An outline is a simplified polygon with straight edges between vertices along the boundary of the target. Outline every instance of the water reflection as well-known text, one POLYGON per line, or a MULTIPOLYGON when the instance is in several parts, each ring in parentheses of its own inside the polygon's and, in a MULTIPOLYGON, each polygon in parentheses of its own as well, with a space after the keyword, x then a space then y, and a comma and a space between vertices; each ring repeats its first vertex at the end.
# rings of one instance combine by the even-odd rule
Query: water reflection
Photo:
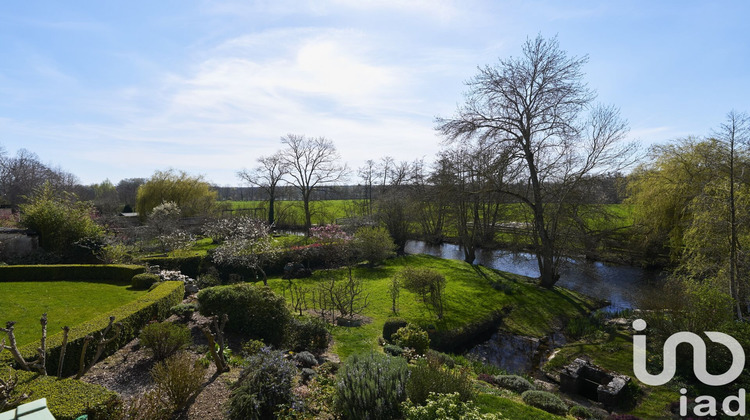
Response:
MULTIPOLYGON (((663 272, 659 270, 652 270, 629 266, 616 265, 599 262, 581 261, 568 259, 563 265, 557 285, 598 298, 607 300, 612 303, 605 309, 611 311, 634 308, 644 296, 662 293, 663 272)), ((505 271, 530 277, 539 277, 539 272, 535 255, 525 253, 514 253, 502 250, 478 250, 475 263, 505 271)), ((464 260, 463 252, 459 246, 453 244, 429 245, 421 241, 407 241, 406 252, 413 254, 423 253, 448 259, 464 260)))

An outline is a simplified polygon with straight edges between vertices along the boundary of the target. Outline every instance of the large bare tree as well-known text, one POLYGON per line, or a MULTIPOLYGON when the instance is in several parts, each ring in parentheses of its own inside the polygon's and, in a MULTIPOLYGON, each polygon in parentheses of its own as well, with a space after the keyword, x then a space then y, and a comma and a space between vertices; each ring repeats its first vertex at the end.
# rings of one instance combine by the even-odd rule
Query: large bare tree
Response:
POLYGON ((347 176, 347 166, 340 163, 340 157, 332 141, 324 137, 308 138, 303 135, 288 134, 280 139, 286 147, 280 152, 283 164, 287 166, 291 185, 299 191, 302 197, 305 219, 305 227, 308 232, 312 224, 311 217, 310 200, 314 191, 322 186, 339 182, 347 176))
POLYGON ((282 155, 281 152, 277 152, 269 156, 262 156, 256 160, 260 165, 251 170, 243 170, 237 173, 239 177, 250 184, 260 188, 265 192, 268 197, 269 206, 268 211, 268 224, 273 227, 275 220, 275 210, 276 188, 288 172, 288 168, 282 155))
POLYGON ((520 161, 525 168, 511 188, 502 189, 528 207, 531 215, 541 286, 552 287, 559 278, 558 267, 563 250, 566 217, 580 201, 579 187, 586 177, 621 168, 634 146, 621 144, 628 130, 617 109, 593 104, 596 95, 583 81, 582 68, 588 57, 569 57, 558 45, 556 38, 548 39, 539 36, 524 43, 521 56, 502 59, 494 66, 480 67, 478 75, 466 83, 469 89, 464 103, 452 119, 437 119, 437 129, 449 140, 478 140, 513 158, 511 162, 520 161))

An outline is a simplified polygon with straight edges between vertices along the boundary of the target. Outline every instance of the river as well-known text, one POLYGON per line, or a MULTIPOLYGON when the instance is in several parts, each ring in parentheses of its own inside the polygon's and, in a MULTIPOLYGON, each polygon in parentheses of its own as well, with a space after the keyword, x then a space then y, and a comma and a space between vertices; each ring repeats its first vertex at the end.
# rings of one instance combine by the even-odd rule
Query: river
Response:
MULTIPOLYGON (((640 299, 646 296, 661 294, 664 275, 663 271, 646 269, 635 267, 582 260, 566 259, 560 271, 560 278, 557 285, 597 298, 611 302, 604 310, 613 311, 636 308, 640 299)), ((515 253, 503 250, 480 250, 474 263, 504 271, 531 277, 539 277, 539 272, 535 255, 525 253, 515 253)), ((458 245, 446 243, 439 245, 430 245, 422 241, 408 241, 405 249, 406 253, 415 254, 423 253, 448 259, 463 260, 463 252, 458 245)))

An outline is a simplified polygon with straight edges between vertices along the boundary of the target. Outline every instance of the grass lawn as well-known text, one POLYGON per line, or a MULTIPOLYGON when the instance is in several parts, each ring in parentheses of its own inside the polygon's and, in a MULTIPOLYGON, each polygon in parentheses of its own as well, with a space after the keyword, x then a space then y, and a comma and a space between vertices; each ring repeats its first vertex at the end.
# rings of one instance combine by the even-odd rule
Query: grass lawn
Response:
MULTIPOLYGON (((383 326, 388 317, 397 316, 422 326, 433 325, 438 329, 453 329, 484 319, 494 311, 506 308, 511 309, 504 321, 506 330, 520 334, 535 336, 543 336, 554 329, 563 327, 567 319, 588 314, 596 304, 592 300, 562 288, 547 290, 537 286, 524 277, 472 265, 459 261, 442 259, 424 255, 416 255, 396 258, 386 261, 385 265, 373 269, 361 267, 355 270, 355 277, 362 279, 365 292, 369 294, 369 305, 363 313, 373 321, 359 327, 333 327, 334 351, 343 359, 351 354, 377 348, 377 338, 381 335, 383 326), (406 266, 431 268, 440 271, 447 279, 444 300, 444 319, 439 321, 411 292, 402 289, 398 303, 399 309, 398 314, 392 314, 388 288, 392 276, 406 266)), ((332 275, 344 277, 344 270, 318 270, 311 278, 294 280, 295 284, 311 288, 320 280, 332 275)), ((289 281, 277 278, 269 279, 269 285, 276 291, 282 294, 289 281)))
POLYGON ((47 331, 49 336, 59 333, 64 325, 74 326, 90 319, 102 313, 121 306, 145 294, 145 290, 132 290, 128 284, 120 285, 103 283, 85 282, 57 281, 53 282, 0 282, 0 324, 4 325, 8 321, 16 321, 15 333, 19 347, 41 338, 41 329, 39 320, 45 311, 48 315, 47 331))

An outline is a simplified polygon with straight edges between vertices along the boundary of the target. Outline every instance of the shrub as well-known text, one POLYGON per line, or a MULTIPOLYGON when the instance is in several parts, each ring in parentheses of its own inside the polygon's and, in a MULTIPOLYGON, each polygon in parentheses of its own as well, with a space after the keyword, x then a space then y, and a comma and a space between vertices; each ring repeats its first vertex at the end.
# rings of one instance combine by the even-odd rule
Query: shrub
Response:
POLYGON ((131 281, 132 287, 137 290, 145 290, 150 288, 154 284, 160 281, 160 278, 157 274, 145 273, 134 275, 131 281))
POLYGON ((151 371, 151 375, 157 389, 163 392, 170 404, 177 410, 184 408, 192 397, 196 395, 201 389, 206 370, 204 367, 196 363, 188 353, 180 352, 155 365, 151 371))
POLYGON ((522 393, 521 396, 524 403, 551 413, 563 416, 567 413, 568 409, 567 405, 558 397, 551 393, 544 391, 529 390, 522 393))
POLYGON ((171 313, 181 318, 185 319, 189 319, 192 315, 192 314, 198 310, 198 306, 194 303, 180 303, 180 304, 173 306, 170 310, 171 313))
POLYGON ((382 263, 385 259, 393 257, 396 255, 395 251, 397 247, 394 243, 387 230, 381 227, 362 227, 355 232, 354 237, 354 245, 359 259, 367 261, 370 266, 374 266, 382 263))
POLYGON ((242 344, 241 350, 241 354, 246 357, 254 355, 260 352, 266 345, 262 342, 264 341, 251 339, 242 344))
POLYGON ((590 419, 594 418, 594 414, 591 411, 584 407, 579 405, 574 405, 576 406, 571 407, 569 411, 570 415, 579 419, 590 419))
POLYGON ((406 267, 396 274, 404 288, 416 294, 429 310, 434 310, 438 319, 442 319, 443 315, 443 293, 445 288, 446 280, 444 276, 439 272, 435 270, 427 268, 418 268, 406 267))
POLYGON ((495 378, 495 383, 500 387, 508 389, 513 391, 517 393, 523 393, 523 392, 536 389, 534 385, 524 378, 520 376, 516 375, 497 375, 495 378))
POLYGON ((375 353, 370 353, 363 355, 353 355, 349 357, 339 372, 337 379, 335 404, 339 413, 346 419, 383 419, 400 417, 400 405, 406 398, 405 386, 408 378, 408 366, 404 359, 391 357, 375 353))
POLYGON ((425 404, 430 393, 446 394, 457 393, 462 401, 468 401, 473 399, 474 393, 472 384, 466 369, 457 368, 453 369, 449 369, 441 366, 433 361, 427 360, 419 360, 416 365, 411 368, 411 373, 406 388, 408 398, 414 403, 420 405, 425 404))
POLYGON ((331 337, 330 333, 325 322, 317 318, 308 318, 304 319, 292 319, 289 325, 289 347, 294 351, 301 351, 306 350, 316 354, 322 354, 328 347, 331 337))
MULTIPOLYGON (((120 411, 119 415, 111 418, 122 420, 170 420, 174 411, 166 401, 166 397, 161 389, 152 389, 134 397, 127 408, 120 411)), ((102 418, 107 419, 110 417, 92 417, 90 414, 89 418, 95 420, 102 418)))
POLYGON ((392 335, 401 328, 407 326, 408 323, 403 319, 399 318, 389 318, 385 323, 383 327, 383 338, 387 341, 392 341, 392 335))
POLYGON ((294 361, 300 366, 304 368, 310 368, 319 364, 316 358, 311 352, 304 351, 294 355, 294 361))
POLYGON ((139 337, 141 345, 150 350, 154 359, 158 361, 168 357, 187 347, 191 341, 191 334, 187 327, 169 322, 153 323, 143 328, 139 337))
POLYGON ((499 311, 495 311, 485 318, 479 321, 454 329, 429 332, 432 348, 447 353, 462 353, 474 346, 480 343, 487 341, 497 331, 498 327, 502 322, 506 309, 499 311))
POLYGON ((44 250, 70 256, 77 251, 81 251, 75 244, 85 242, 96 243, 102 240, 103 229, 91 218, 95 211, 91 202, 79 201, 74 194, 56 192, 51 184, 47 182, 35 191, 29 203, 20 206, 22 216, 21 224, 39 234, 39 244, 44 250))
POLYGON ((390 344, 385 344, 384 348, 383 349, 385 353, 394 356, 400 356, 404 353, 404 349, 396 345, 390 344))
POLYGON ((283 405, 290 405, 294 403, 293 385, 296 374, 296 369, 292 362, 285 359, 280 351, 273 351, 265 347, 257 354, 247 359, 248 366, 241 374, 240 378, 228 401, 228 411, 227 415, 230 420, 254 420, 274 418, 274 413, 283 405))
POLYGON ((460 401, 460 397, 458 393, 446 394, 438 394, 430 392, 425 405, 414 405, 409 399, 401 405, 405 420, 433 420, 437 419, 444 420, 499 420, 503 418, 499 413, 481 414, 471 401, 467 402, 460 401))
POLYGON ((413 324, 409 324, 406 326, 401 328, 392 336, 392 340, 398 345, 404 348, 412 348, 418 355, 424 355, 429 347, 430 341, 427 332, 423 330, 419 327, 413 324))
POLYGON ((269 287, 259 287, 244 283, 227 286, 219 286, 206 289, 199 292, 198 299, 201 314, 205 316, 220 315, 226 313, 229 317, 226 330, 248 335, 253 338, 260 338, 265 342, 277 346, 282 344, 292 317, 286 305, 284 298, 275 294, 269 287))

